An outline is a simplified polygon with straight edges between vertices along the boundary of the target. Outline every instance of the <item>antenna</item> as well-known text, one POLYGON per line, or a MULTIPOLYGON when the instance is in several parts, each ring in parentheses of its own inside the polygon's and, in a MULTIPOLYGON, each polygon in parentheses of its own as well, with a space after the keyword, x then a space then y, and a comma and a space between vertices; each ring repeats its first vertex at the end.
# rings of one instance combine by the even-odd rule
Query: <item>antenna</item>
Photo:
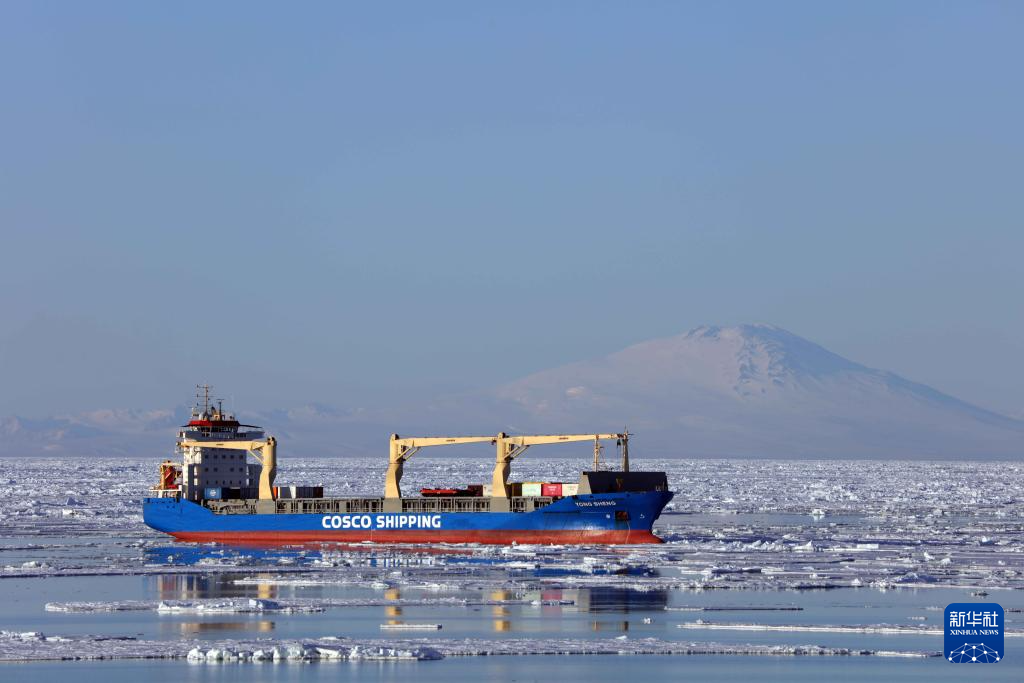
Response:
POLYGON ((208 384, 196 384, 196 393, 197 407, 201 398, 204 412, 208 412, 209 408, 210 398, 209 398, 211 386, 208 384))

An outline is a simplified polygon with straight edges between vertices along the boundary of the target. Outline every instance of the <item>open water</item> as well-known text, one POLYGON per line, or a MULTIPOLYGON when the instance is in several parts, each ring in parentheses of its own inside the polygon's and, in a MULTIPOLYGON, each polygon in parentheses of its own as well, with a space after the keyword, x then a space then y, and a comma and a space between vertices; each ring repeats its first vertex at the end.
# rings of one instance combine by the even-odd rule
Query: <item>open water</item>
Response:
MULTIPOLYGON (((872 473, 839 467, 808 497, 770 498, 785 483, 786 466, 745 470, 731 462, 733 480, 718 482, 734 493, 707 512, 686 501, 663 516, 656 529, 668 542, 659 546, 619 548, 449 546, 429 549, 373 546, 264 548, 179 544, 145 528, 128 512, 137 502, 116 498, 107 506, 76 491, 48 491, 46 474, 33 469, 34 504, 0 511, 0 681, 101 680, 107 682, 394 680, 446 681, 586 679, 596 681, 635 679, 638 672, 671 680, 1024 680, 1024 636, 1024 579, 1024 539, 1013 481, 1005 485, 1005 499, 973 497, 963 480, 952 479, 963 505, 942 507, 943 490, 918 489, 895 499, 870 494, 879 486, 872 473), (1006 610, 1006 657, 996 665, 953 665, 941 657, 942 608, 950 602, 999 602, 1006 610), (444 658, 424 661, 188 662, 187 651, 321 643, 332 638, 342 652, 353 646, 389 647, 401 653, 426 647, 444 658), (381 624, 441 625, 440 630, 384 631, 381 624), (99 657, 104 661, 53 661, 64 658, 99 657)), ((951 481, 949 472, 936 463, 921 481, 951 481)), ((7 469, 7 487, 22 486, 26 474, 7 469)), ((699 464, 685 469, 691 483, 699 480, 699 464)))

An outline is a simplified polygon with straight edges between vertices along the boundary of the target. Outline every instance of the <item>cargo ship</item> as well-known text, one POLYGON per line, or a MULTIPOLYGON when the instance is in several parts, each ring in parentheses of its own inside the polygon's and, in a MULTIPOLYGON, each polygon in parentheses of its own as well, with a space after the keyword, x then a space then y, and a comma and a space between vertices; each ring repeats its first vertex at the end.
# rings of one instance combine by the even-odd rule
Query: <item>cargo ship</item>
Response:
POLYGON ((587 434, 402 437, 392 433, 383 497, 324 498, 323 486, 277 486, 277 440, 255 425, 243 425, 218 402, 209 400, 209 386, 200 386, 191 418, 178 434, 175 460, 161 463, 159 482, 142 501, 145 524, 183 541, 264 544, 321 542, 535 544, 634 544, 662 542, 653 532, 653 524, 672 497, 665 472, 629 471, 628 432, 587 434), (423 447, 490 442, 497 451, 491 484, 422 489, 419 497, 402 496, 400 484, 406 462, 423 447), (586 441, 594 443, 594 465, 574 482, 509 482, 511 463, 531 446, 586 441), (614 441, 621 452, 621 467, 615 471, 603 468, 601 457, 604 441, 614 441))

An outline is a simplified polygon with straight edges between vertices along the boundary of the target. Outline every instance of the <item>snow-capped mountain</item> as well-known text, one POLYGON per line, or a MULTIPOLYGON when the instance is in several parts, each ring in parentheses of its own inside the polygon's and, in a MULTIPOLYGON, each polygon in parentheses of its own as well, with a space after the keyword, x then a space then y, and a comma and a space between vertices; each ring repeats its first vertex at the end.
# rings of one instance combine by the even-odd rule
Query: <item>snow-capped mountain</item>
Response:
MULTIPOLYGON (((889 372, 869 368, 839 356, 803 338, 771 325, 743 325, 734 327, 701 327, 677 336, 640 343, 604 357, 542 371, 498 387, 460 395, 442 396, 428 403, 377 410, 341 410, 328 406, 312 405, 239 416, 243 422, 261 424, 280 439, 283 453, 303 455, 383 455, 388 434, 465 434, 617 431, 627 426, 634 435, 633 456, 725 457, 1006 458, 1024 455, 1024 421, 993 413, 889 372)), ((42 420, 0 419, 0 455, 65 454, 171 454, 176 426, 188 418, 186 408, 140 411, 100 411, 42 420)))
POLYGON ((1024 453, 1024 422, 985 410, 902 377, 852 362, 792 333, 770 325, 743 325, 735 327, 701 327, 674 337, 643 342, 607 356, 540 372, 496 389, 494 397, 518 406, 530 426, 580 429, 625 424, 637 433, 637 440, 663 454, 676 453, 687 456, 864 457, 1006 457, 1024 453))

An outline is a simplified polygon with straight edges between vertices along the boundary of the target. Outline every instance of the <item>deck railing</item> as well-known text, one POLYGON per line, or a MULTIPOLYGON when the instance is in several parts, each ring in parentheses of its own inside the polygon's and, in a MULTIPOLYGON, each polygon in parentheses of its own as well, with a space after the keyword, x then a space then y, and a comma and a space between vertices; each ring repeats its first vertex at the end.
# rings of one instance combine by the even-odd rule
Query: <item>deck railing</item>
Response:
MULTIPOLYGON (((280 499, 276 501, 276 513, 281 514, 363 514, 383 512, 384 498, 320 498, 314 499, 280 499)), ((491 511, 491 497, 432 497, 402 499, 402 513, 478 513, 491 511)), ((256 514, 257 500, 232 500, 222 501, 208 500, 204 504, 215 514, 256 514)), ((545 507, 554 500, 550 497, 513 497, 509 499, 511 512, 528 512, 545 507)))

